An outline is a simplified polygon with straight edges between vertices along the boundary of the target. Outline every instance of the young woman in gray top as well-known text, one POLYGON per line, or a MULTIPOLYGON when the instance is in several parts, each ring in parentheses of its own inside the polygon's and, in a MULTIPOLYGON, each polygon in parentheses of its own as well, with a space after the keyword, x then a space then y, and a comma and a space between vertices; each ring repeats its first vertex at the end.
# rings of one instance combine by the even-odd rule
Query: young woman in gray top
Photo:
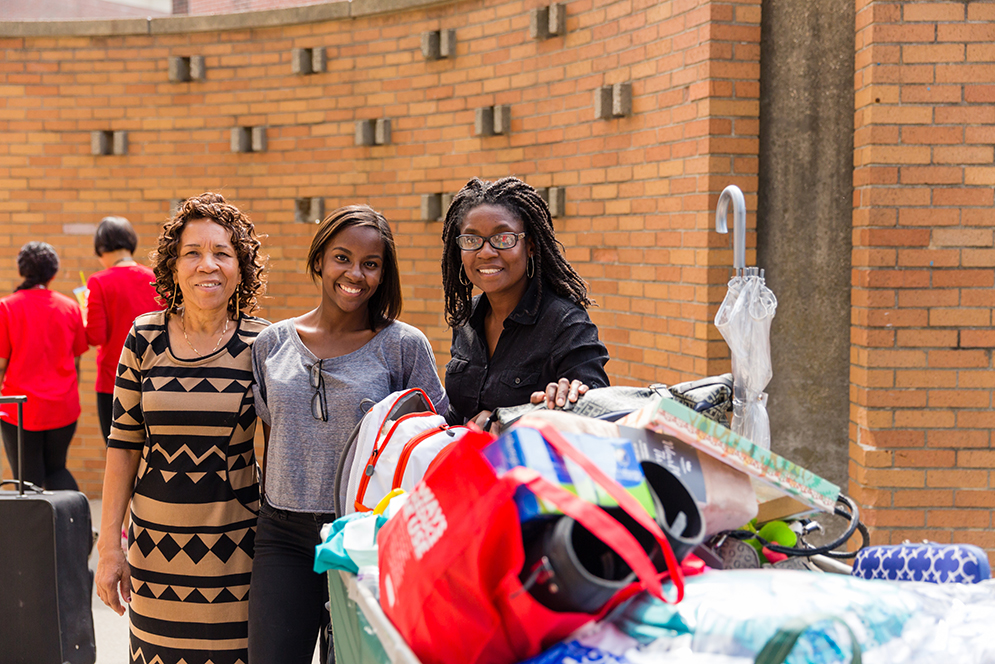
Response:
MULTIPOLYGON (((262 495, 249 600, 249 660, 255 664, 310 663, 316 639, 329 620, 324 605, 328 598, 324 577, 313 572, 314 548, 320 541, 320 526, 334 519, 333 477, 344 445, 363 414, 361 403, 365 398, 378 402, 396 390, 422 387, 439 412, 446 412, 449 403, 438 376, 434 356, 427 338, 417 329, 396 320, 402 303, 399 273, 393 237, 385 217, 366 206, 350 206, 337 210, 323 220, 312 242, 307 261, 307 272, 322 288, 319 307, 299 317, 278 323, 260 334, 253 347, 256 408, 268 431, 264 465, 262 495)), ((321 659, 324 663, 327 646, 322 637, 321 659)))

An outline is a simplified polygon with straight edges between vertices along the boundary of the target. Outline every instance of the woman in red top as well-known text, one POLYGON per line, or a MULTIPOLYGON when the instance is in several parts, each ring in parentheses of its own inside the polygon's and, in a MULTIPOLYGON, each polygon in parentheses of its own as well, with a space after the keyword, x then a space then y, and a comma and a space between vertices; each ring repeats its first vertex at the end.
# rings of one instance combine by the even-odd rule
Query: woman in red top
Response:
POLYGON ((132 257, 139 239, 127 218, 110 216, 103 219, 98 226, 94 238, 95 252, 104 269, 92 275, 86 284, 89 291, 86 314, 86 337, 90 346, 98 346, 96 388, 98 417, 106 444, 112 419, 113 394, 116 371, 124 342, 134 320, 137 316, 162 309, 153 286, 154 275, 151 269, 136 262, 132 257))
MULTIPOLYGON (((66 466, 67 453, 81 411, 78 390, 78 356, 88 350, 80 310, 75 301, 61 294, 49 290, 48 285, 58 272, 59 260, 53 246, 42 242, 30 242, 20 249, 17 259, 19 274, 25 279, 12 295, 0 299, 0 381, 3 395, 28 395, 23 410, 23 474, 25 480, 50 490, 77 489, 77 484, 66 466)), ((8 459, 17 478, 17 406, 7 405, 0 408, 0 429, 8 459)))

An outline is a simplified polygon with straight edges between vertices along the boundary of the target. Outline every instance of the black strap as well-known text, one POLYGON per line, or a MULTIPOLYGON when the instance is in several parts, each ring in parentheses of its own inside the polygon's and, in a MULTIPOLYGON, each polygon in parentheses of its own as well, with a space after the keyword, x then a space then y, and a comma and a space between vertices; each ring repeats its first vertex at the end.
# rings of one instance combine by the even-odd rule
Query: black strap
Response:
MULTIPOLYGON (((810 548, 800 548, 783 546, 769 541, 759 536, 756 532, 743 530, 725 531, 718 534, 741 540, 755 539, 771 551, 791 556, 807 556, 828 554, 835 558, 847 558, 856 556, 856 551, 832 555, 833 550, 838 548, 846 543, 858 529, 862 525, 859 520, 859 510, 855 502, 843 494, 839 494, 834 514, 849 519, 849 525, 845 532, 837 539, 822 546, 810 548)), ((869 542, 866 528, 860 528, 862 540, 861 549, 867 546, 869 542)))

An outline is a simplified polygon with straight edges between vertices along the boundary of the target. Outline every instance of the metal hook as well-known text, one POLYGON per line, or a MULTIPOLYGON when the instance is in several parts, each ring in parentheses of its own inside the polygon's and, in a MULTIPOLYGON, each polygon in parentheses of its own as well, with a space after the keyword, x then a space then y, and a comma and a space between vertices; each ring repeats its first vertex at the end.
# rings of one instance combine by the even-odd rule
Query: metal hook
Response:
POLYGON ((733 267, 738 271, 745 268, 746 234, 746 209, 745 198, 740 188, 735 185, 729 185, 721 192, 716 211, 716 231, 723 234, 728 233, 727 220, 728 205, 731 203, 733 207, 734 221, 733 236, 734 252, 733 267))

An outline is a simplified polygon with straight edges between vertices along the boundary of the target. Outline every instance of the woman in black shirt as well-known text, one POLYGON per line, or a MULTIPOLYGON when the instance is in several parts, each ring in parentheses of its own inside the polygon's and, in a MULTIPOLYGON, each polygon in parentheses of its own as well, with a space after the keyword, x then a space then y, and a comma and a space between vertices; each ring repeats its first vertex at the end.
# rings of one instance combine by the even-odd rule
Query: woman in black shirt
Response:
POLYGON ((446 368, 446 388, 450 403, 447 420, 461 424, 471 419, 482 426, 495 408, 547 401, 547 406, 561 406, 591 388, 609 385, 604 367, 609 355, 585 309, 591 304, 585 283, 565 259, 555 235, 547 204, 531 186, 511 176, 492 183, 473 178, 454 198, 446 216, 443 233, 444 248, 442 270, 447 322, 453 328, 452 357, 446 368), (483 294, 472 297, 474 286, 483 294))

